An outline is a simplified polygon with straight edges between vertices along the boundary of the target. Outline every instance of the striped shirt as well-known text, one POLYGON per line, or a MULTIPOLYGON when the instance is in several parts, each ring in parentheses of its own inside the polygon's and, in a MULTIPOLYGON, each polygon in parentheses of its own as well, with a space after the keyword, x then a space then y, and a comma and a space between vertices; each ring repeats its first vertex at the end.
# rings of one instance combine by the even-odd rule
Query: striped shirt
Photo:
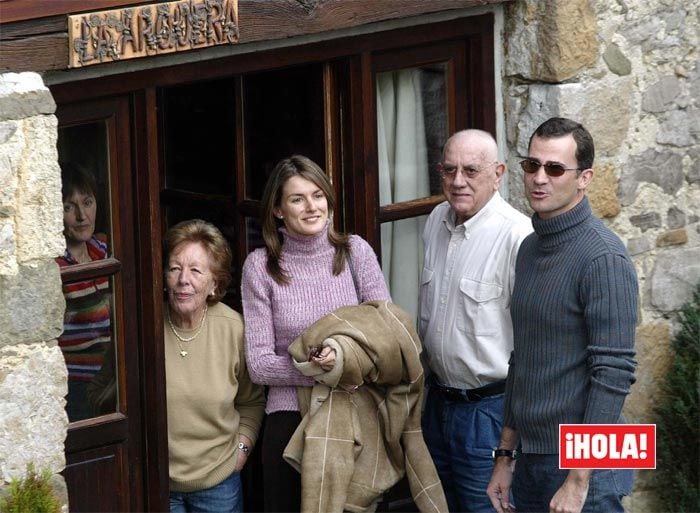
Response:
MULTIPOLYGON (((64 354, 70 380, 79 381, 90 381, 99 370, 104 360, 104 351, 111 339, 111 329, 110 286, 108 277, 99 277, 94 279, 64 284, 63 291, 66 302, 66 309, 64 319, 64 331, 57 341, 64 354)), ((93 236, 87 243, 88 253, 92 261, 107 258, 107 249, 106 237, 103 233, 93 236)), ((60 267, 66 267, 78 263, 66 248, 64 255, 55 259, 60 267)))

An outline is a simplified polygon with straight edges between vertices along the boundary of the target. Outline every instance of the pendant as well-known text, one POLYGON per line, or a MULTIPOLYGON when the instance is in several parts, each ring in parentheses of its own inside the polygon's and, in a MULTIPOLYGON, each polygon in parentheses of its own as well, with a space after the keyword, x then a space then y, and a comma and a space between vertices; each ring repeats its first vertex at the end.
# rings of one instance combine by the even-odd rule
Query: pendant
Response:
POLYGON ((181 357, 183 357, 183 358, 187 356, 188 354, 189 353, 185 350, 181 350, 180 353, 181 357))

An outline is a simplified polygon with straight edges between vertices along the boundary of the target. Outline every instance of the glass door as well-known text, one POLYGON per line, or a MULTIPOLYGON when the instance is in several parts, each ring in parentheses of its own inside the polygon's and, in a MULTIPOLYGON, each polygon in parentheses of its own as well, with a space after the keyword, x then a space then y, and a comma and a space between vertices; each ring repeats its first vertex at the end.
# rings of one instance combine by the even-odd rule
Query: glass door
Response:
POLYGON ((126 96, 111 99, 63 105, 58 109, 58 157, 61 168, 65 253, 56 259, 60 267, 66 306, 64 329, 58 341, 68 368, 68 392, 66 398, 66 409, 70 423, 66 443, 66 467, 63 473, 67 484, 71 511, 122 511, 142 509, 140 410, 140 387, 137 294, 134 288, 135 264, 135 246, 131 233, 134 225, 131 174, 129 123, 129 101, 126 96))

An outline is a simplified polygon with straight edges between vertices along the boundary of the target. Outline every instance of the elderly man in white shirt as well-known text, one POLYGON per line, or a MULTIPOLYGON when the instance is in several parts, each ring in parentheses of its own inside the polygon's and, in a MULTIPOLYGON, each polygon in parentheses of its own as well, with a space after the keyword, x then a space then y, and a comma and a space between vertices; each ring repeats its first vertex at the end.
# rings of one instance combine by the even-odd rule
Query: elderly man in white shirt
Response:
POLYGON ((446 201, 435 208, 429 217, 423 235, 425 254, 421 283, 419 331, 425 347, 424 354, 430 376, 423 418, 424 437, 442 481, 451 512, 494 512, 486 491, 493 467, 493 449, 498 446, 502 425, 505 381, 513 340, 509 309, 517 252, 522 241, 532 230, 530 219, 510 206, 499 194, 498 188, 506 171, 505 163, 499 161, 496 142, 489 133, 479 130, 465 130, 455 134, 446 142, 439 168, 446 201))

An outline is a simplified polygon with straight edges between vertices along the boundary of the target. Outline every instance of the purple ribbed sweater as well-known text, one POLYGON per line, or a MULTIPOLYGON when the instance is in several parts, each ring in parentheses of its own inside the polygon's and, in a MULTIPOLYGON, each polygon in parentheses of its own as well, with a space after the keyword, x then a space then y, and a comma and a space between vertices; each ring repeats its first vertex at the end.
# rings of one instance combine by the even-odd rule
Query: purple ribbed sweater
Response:
MULTIPOLYGON (((267 253, 265 248, 259 248, 248 255, 242 271, 242 299, 245 322, 246 359, 249 373, 253 382, 269 386, 266 412, 299 410, 296 392, 296 386, 312 386, 315 380, 304 376, 294 367, 287 349, 291 342, 313 323, 341 306, 357 304, 357 296, 351 273, 347 266, 339 276, 332 273, 334 249, 328 240, 327 228, 316 236, 302 236, 288 233, 283 227, 282 267, 291 279, 290 283, 281 285, 275 282, 266 270, 267 253)), ((350 239, 351 252, 362 301, 390 299, 388 291, 376 255, 368 243, 354 234, 350 239)))

